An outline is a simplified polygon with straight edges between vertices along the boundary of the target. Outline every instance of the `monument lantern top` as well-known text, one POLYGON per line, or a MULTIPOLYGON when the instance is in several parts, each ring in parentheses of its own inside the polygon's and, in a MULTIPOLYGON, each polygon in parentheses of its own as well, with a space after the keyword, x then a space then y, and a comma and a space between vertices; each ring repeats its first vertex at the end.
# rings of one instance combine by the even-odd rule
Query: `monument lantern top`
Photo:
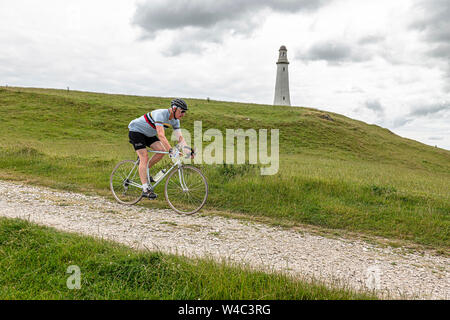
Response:
POLYGON ((277 64, 283 63, 281 64, 289 64, 289 61, 287 59, 287 50, 285 46, 284 45, 280 47, 279 52, 279 58, 277 64))

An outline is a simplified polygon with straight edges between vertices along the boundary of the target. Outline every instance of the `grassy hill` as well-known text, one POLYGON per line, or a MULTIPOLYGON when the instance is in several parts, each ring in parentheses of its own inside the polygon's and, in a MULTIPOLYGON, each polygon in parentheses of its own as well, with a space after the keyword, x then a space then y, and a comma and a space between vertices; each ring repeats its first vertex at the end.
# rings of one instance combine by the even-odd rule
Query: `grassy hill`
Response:
MULTIPOLYGON (((225 129, 268 129, 275 128, 280 130, 280 168, 278 174, 271 176, 261 176, 257 165, 201 165, 210 183, 210 194, 205 210, 222 214, 234 214, 286 225, 306 224, 321 227, 414 242, 419 244, 448 249, 450 228, 450 152, 397 136, 388 130, 337 114, 313 109, 186 99, 190 107, 189 114, 182 120, 182 127, 192 132, 194 120, 203 120, 203 131, 213 127, 225 133, 225 129)), ((94 193, 110 196, 108 186, 110 171, 119 160, 136 157, 127 137, 129 121, 152 109, 167 108, 171 99, 167 98, 115 95, 59 90, 23 88, 1 88, 0 93, 0 178, 22 180, 63 189, 94 193)), ((143 204, 147 206, 168 207, 163 199, 143 204)), ((162 187, 156 191, 162 194, 162 187)))

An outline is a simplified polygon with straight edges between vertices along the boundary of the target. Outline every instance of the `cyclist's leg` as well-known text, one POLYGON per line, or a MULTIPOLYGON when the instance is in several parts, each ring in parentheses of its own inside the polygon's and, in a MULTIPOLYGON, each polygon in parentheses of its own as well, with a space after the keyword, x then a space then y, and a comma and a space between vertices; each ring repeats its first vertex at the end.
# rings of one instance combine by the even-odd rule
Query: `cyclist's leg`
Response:
POLYGON ((146 166, 148 159, 148 153, 146 148, 142 149, 135 150, 138 155, 140 160, 139 165, 139 173, 140 179, 143 185, 147 184, 148 183, 147 178, 147 170, 146 166))
MULTIPOLYGON (((153 142, 150 146, 151 149, 155 151, 167 151, 160 140, 153 142)), ((159 154, 157 153, 153 155, 149 162, 149 168, 150 168, 155 164, 161 160, 164 156, 166 154, 159 154)))
MULTIPOLYGON (((153 137, 146 137, 146 145, 153 149, 153 150, 160 151, 164 151, 164 149, 161 150, 162 145, 156 135, 153 137), (158 145, 161 144, 161 146, 158 145)), ((159 161, 162 157, 158 157, 164 155, 162 154, 156 154, 151 158, 149 162, 148 159, 148 154, 147 150, 145 150, 146 154, 146 158, 144 163, 143 170, 146 174, 147 167, 147 163, 148 160, 148 165, 149 170, 153 165, 159 161)), ((154 199, 158 196, 152 191, 145 191, 144 189, 144 196, 149 198, 150 199, 154 199)), ((152 177, 150 176, 151 181, 154 182, 152 177)))
MULTIPOLYGON (((143 191, 142 196, 151 199, 156 199, 157 195, 151 191, 150 191, 147 178, 147 170, 148 152, 146 148, 137 150, 135 151, 138 155, 140 160, 139 167, 139 174, 141 181, 143 185, 143 191)), ((150 179, 152 179, 151 176, 150 179)))
POLYGON ((129 134, 129 141, 133 146, 136 152, 139 157, 140 162, 139 165, 139 173, 140 179, 143 185, 148 184, 147 177, 146 165, 148 160, 148 153, 146 147, 146 136, 140 133, 130 131, 129 134))

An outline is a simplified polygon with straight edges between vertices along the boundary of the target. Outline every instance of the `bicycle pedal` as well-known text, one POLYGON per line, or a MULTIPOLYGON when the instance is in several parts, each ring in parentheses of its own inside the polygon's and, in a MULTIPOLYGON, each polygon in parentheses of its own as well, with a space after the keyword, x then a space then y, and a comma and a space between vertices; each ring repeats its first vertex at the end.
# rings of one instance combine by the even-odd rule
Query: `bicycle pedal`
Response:
POLYGON ((157 194, 148 192, 144 192, 143 195, 143 197, 147 198, 151 200, 152 200, 157 198, 157 194))

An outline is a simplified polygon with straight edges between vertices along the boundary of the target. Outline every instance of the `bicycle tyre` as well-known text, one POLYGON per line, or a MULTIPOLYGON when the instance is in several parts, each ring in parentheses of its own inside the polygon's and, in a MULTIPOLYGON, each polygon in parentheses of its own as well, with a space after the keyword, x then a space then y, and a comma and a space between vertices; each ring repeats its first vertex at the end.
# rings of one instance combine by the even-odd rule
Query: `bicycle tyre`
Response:
POLYGON ((169 175, 166 180, 164 191, 166 200, 172 209, 179 214, 190 215, 199 211, 205 204, 208 196, 209 188, 206 178, 198 168, 188 165, 183 165, 181 167, 188 189, 191 188, 191 192, 188 190, 184 192, 180 184, 179 173, 180 168, 172 171, 169 175), (169 187, 175 186, 176 187, 174 192, 168 191, 169 187))
POLYGON ((110 177, 110 188, 112 193, 114 197, 119 203, 128 205, 132 205, 138 203, 142 198, 142 189, 135 186, 130 186, 125 180, 132 170, 136 170, 128 180, 137 184, 141 183, 139 176, 139 168, 137 165, 135 168, 136 161, 130 160, 125 160, 120 162, 119 162, 113 170, 110 177))

